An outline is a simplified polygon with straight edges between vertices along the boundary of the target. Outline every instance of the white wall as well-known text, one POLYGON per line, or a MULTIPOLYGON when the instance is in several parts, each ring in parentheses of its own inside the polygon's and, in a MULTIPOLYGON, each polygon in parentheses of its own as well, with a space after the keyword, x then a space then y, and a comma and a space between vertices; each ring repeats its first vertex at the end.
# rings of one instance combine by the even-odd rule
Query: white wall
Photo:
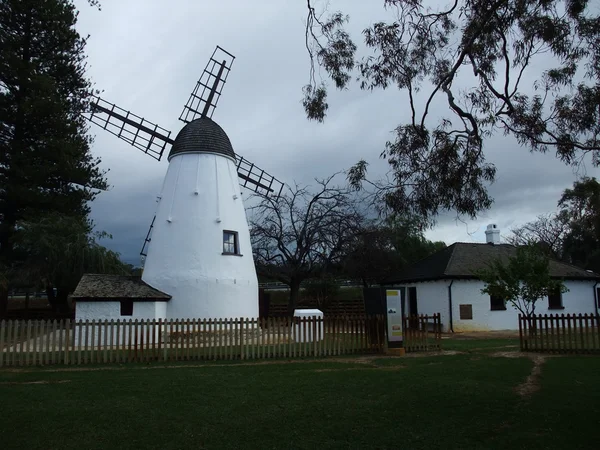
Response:
MULTIPOLYGON (((506 310, 491 310, 489 295, 480 293, 485 284, 477 280, 455 280, 452 286, 452 310, 453 328, 454 332, 500 330, 518 330, 518 311, 508 302, 506 310), (473 320, 460 320, 460 304, 472 304, 473 320)), ((562 294, 564 309, 558 310, 548 309, 548 299, 545 298, 536 302, 536 314, 576 314, 594 313, 594 281, 565 281, 565 285, 570 291, 562 294)), ((449 330, 450 322, 448 290, 451 280, 434 281, 406 284, 407 289, 412 286, 417 287, 418 314, 429 314, 440 313, 444 333, 449 330)), ((409 301, 407 296, 404 308, 408 309, 409 301)))
MULTIPOLYGON (((490 302, 489 295, 479 292, 484 286, 483 282, 475 280, 456 280, 452 288, 453 310, 453 327, 455 332, 466 331, 511 330, 518 330, 518 310, 508 302, 506 310, 490 310, 490 302), (473 320, 460 320, 459 304, 472 304, 473 320)), ((564 309, 558 310, 548 308, 548 299, 544 298, 536 302, 535 314, 567 314, 594 313, 594 295, 593 288, 595 281, 565 281, 565 285, 570 291, 562 294, 564 309)))
POLYGON ((134 302, 132 316, 120 316, 120 301, 109 302, 99 301, 79 301, 76 304, 75 312, 76 314, 75 321, 86 320, 116 320, 154 319, 165 318, 166 302, 134 302))
POLYGON ((248 226, 235 165, 232 159, 220 155, 187 153, 174 156, 170 161, 157 211, 142 278, 148 284, 172 296, 167 308, 167 318, 229 318, 258 316, 258 283, 253 259, 248 226), (223 255, 223 230, 237 231, 241 256, 223 255))
POLYGON ((410 302, 409 299, 409 287, 416 287, 417 291, 417 304, 418 314, 424 314, 431 315, 437 313, 441 313, 441 321, 443 326, 443 330, 446 331, 448 326, 449 320, 448 292, 447 287, 449 283, 442 281, 432 281, 428 282, 414 283, 405 285, 407 294, 405 301, 405 314, 413 314, 409 309, 410 302))
MULTIPOLYGON (((87 326, 81 322, 90 321, 104 321, 117 320, 129 322, 131 320, 156 320, 165 318, 167 302, 134 302, 132 316, 120 316, 120 301, 111 302, 79 301, 76 305, 76 315, 74 329, 71 334, 74 346, 94 345, 103 345, 110 342, 110 336, 105 340, 103 333, 108 331, 103 325, 87 326)), ((118 345, 127 345, 129 341, 129 327, 126 323, 118 327, 114 326, 112 330, 114 343, 118 345)), ((151 341, 159 339, 158 326, 148 333, 147 327, 137 326, 138 342, 147 341, 149 336, 151 341)), ((135 333, 132 333, 131 343, 135 343, 135 333)))

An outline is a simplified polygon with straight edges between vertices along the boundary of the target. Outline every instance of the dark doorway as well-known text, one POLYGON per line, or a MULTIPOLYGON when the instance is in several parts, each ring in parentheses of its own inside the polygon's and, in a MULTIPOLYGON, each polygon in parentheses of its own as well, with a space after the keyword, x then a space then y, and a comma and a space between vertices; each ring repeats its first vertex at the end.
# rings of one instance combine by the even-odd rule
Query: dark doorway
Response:
POLYGON ((368 315, 384 315, 386 312, 386 297, 385 288, 377 287, 368 287, 363 289, 363 296, 364 300, 365 312, 368 315))
POLYGON ((408 287, 408 293, 409 309, 408 313, 409 317, 408 326, 414 329, 419 328, 418 313, 417 291, 416 287, 408 287))
POLYGON ((408 289, 409 305, 409 314, 410 316, 414 316, 418 315, 417 289, 416 287, 409 287, 408 289))

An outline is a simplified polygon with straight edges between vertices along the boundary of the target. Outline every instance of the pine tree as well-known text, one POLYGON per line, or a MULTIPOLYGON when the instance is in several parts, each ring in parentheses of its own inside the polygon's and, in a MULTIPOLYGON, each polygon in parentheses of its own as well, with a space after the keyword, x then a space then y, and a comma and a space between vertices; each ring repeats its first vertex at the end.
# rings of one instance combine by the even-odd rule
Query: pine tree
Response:
MULTIPOLYGON (((85 75, 86 66, 84 50, 86 41, 75 29, 78 14, 72 0, 0 0, 0 264, 6 273, 17 261, 15 241, 20 221, 44 215, 50 212, 85 218, 90 210, 89 204, 100 190, 108 188, 103 174, 99 167, 100 160, 92 156, 90 149, 91 139, 87 134, 87 125, 81 113, 85 110, 92 87, 85 75)), ((8 279, 0 289, 0 315, 6 310, 8 279)))

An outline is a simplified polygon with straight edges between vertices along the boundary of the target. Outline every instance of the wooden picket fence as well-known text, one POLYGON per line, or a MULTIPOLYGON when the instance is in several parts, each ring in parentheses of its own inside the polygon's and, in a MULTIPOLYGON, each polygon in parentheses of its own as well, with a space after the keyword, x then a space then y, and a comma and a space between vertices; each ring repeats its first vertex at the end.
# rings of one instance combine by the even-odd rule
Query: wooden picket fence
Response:
POLYGON ((593 314, 542 315, 524 316, 519 314, 519 323, 520 345, 521 351, 564 353, 600 353, 600 316, 593 314))
POLYGON ((385 349, 385 322, 383 316, 367 316, 288 318, 244 319, 232 319, 93 321, 76 322, 68 319, 57 321, 0 321, 0 366, 11 366, 65 364, 70 365, 162 361, 176 361, 319 357, 351 354, 382 353, 385 349))
POLYGON ((403 327, 404 347, 407 352, 441 350, 441 313, 436 313, 432 315, 403 316, 403 327))

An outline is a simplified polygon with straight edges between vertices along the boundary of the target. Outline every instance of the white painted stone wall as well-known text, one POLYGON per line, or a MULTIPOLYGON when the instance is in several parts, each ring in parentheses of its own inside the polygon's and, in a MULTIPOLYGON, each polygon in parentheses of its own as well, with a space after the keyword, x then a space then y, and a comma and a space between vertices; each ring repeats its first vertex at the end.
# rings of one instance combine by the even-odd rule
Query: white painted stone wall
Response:
MULTIPOLYGON (((86 345, 86 329, 88 346, 95 345, 104 345, 106 328, 104 325, 91 325, 85 326, 85 321, 122 321, 127 323, 113 326, 112 338, 115 345, 125 345, 129 343, 129 321, 152 320, 164 319, 166 312, 166 302, 134 302, 132 316, 120 316, 120 302, 89 302, 81 301, 76 303, 76 315, 74 329, 71 333, 72 345, 77 347, 86 345)), ((158 342, 158 330, 156 326, 154 332, 148 333, 147 327, 138 326, 138 342, 147 341, 149 334, 151 342, 158 342)), ((132 343, 135 343, 135 333, 132 333, 132 343)), ((105 341, 110 344, 110 334, 105 341)))
POLYGON ((134 302, 133 311, 133 316, 120 316, 120 302, 117 301, 113 302, 80 301, 76 303, 76 321, 84 320, 105 320, 154 319, 165 318, 166 308, 166 302, 134 302))
MULTIPOLYGON (((405 300, 405 312, 409 313, 409 307, 408 288, 413 286, 417 288, 417 308, 419 314, 430 314, 440 313, 442 324, 448 324, 448 319, 449 309, 447 299, 447 284, 438 281, 407 284, 407 296, 405 300)), ((446 331, 446 325, 444 325, 444 331, 446 331)))
POLYGON ((258 283, 253 260, 250 236, 235 165, 233 160, 222 155, 185 153, 174 156, 170 161, 159 202, 142 278, 147 283, 173 297, 167 305, 166 318, 229 318, 258 316, 258 283), (241 256, 223 255, 223 230, 237 231, 241 256))
MULTIPOLYGON (((483 282, 476 280, 455 280, 452 286, 453 320, 453 328, 455 332, 474 331, 507 330, 518 330, 518 311, 508 302, 506 310, 492 311, 490 307, 490 300, 488 295, 484 295, 480 291, 484 286, 483 282), (472 304, 473 320, 460 320, 460 304, 472 304)), ((545 298, 536 302, 536 314, 582 314, 595 312, 594 281, 566 281, 565 285, 570 291, 562 294, 564 310, 548 309, 548 299, 545 298)), ((417 286, 418 309, 420 314, 427 314, 440 313, 444 331, 449 330, 449 316, 448 287, 451 280, 438 281, 409 284, 405 286, 417 286)))

